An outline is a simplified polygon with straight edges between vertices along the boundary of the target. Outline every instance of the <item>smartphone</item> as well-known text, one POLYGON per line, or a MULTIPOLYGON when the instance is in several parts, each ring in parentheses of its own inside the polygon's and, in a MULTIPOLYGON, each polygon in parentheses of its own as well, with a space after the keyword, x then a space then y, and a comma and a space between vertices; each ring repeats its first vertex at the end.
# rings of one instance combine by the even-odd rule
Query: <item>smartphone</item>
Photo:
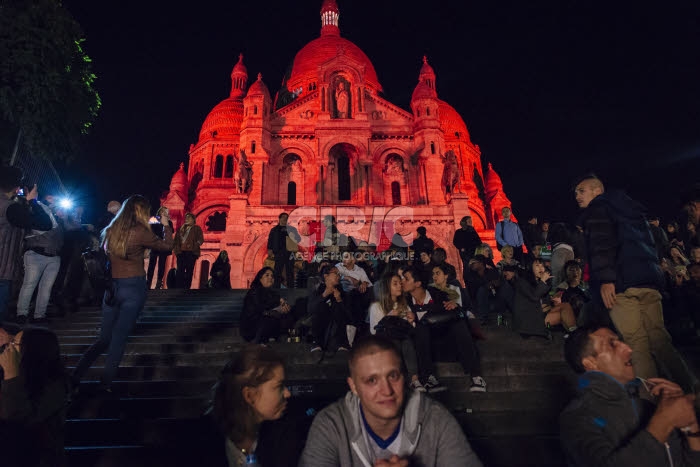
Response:
POLYGON ((25 196, 25 192, 24 188, 20 188, 17 193, 18 196, 25 196))

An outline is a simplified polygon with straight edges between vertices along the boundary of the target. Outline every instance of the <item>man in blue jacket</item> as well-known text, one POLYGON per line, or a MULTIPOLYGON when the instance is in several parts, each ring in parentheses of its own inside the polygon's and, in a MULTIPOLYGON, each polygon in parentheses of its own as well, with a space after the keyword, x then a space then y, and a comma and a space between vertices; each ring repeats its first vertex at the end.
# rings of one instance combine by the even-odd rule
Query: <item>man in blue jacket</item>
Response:
POLYGON ((603 183, 594 175, 585 176, 577 185, 575 191, 577 203, 584 210, 578 224, 583 227, 592 294, 597 303, 608 310, 610 319, 632 350, 632 360, 636 375, 643 378, 657 377, 659 373, 652 353, 672 377, 688 391, 692 390, 695 382, 683 360, 673 346, 664 324, 660 291, 665 283, 659 264, 653 237, 646 219, 644 207, 620 191, 605 192, 603 183))
POLYGON ((661 378, 637 379, 631 361, 633 350, 608 328, 582 327, 570 334, 565 343, 565 357, 572 369, 580 375, 578 382, 578 396, 565 408, 560 417, 560 437, 570 467, 602 466, 619 467, 700 466, 700 431, 693 406, 694 395, 685 395, 678 385, 661 378), (656 407, 647 400, 639 398, 640 393, 646 393, 646 399, 655 399, 656 407))

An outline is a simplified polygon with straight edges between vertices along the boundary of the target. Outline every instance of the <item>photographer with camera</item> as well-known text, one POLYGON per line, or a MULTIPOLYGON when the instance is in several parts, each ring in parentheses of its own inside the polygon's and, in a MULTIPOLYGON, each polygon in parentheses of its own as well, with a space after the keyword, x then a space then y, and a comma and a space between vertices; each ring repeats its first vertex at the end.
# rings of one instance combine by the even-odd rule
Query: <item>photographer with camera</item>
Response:
POLYGON ((18 167, 0 167, 0 323, 6 319, 7 305, 11 295, 12 283, 20 269, 18 264, 21 257, 21 246, 24 235, 24 229, 50 230, 52 226, 51 220, 45 211, 37 206, 38 190, 36 184, 28 191, 22 188, 23 173, 18 167))
POLYGON ((46 312, 53 286, 59 272, 61 261, 60 253, 64 242, 64 232, 62 227, 54 216, 49 207, 37 201, 36 207, 42 209, 50 217, 52 225, 49 230, 30 229, 24 237, 24 277, 17 304, 17 323, 21 325, 26 323, 29 318, 29 309, 33 293, 38 289, 32 323, 47 323, 46 312))

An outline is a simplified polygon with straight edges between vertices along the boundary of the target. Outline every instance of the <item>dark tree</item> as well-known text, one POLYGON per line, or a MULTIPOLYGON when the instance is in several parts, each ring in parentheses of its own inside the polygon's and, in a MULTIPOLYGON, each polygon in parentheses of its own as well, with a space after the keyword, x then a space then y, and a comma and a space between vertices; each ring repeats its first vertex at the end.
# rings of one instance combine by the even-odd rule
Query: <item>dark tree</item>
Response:
POLYGON ((91 61, 83 49, 84 43, 81 28, 58 0, 1 0, 0 5, 0 141, 3 158, 8 156, 21 129, 23 145, 36 157, 44 157, 50 160, 68 160, 78 152, 80 136, 88 132, 101 105, 99 95, 93 86, 96 78, 92 72, 91 61))

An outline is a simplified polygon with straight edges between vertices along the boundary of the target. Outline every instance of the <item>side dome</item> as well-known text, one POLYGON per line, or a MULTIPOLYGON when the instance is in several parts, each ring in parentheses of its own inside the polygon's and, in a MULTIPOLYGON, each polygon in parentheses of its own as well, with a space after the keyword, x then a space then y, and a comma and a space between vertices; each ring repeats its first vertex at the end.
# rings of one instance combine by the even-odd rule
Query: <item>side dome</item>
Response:
POLYGON ((228 98, 216 105, 208 115, 205 120, 200 131, 199 141, 211 138, 216 131, 216 138, 230 138, 239 136, 243 118, 244 109, 243 102, 239 99, 228 98))
POLYGON ((491 162, 488 165, 488 170, 486 174, 485 192, 490 195, 492 195, 498 192, 503 190, 503 184, 501 178, 493 168, 491 162))
POLYGON ((187 186, 187 176, 184 169, 184 163, 181 163, 178 170, 173 176, 171 180, 170 187, 170 191, 181 193, 185 193, 187 186))
POLYGON ((459 133, 459 139, 462 141, 470 141, 470 136, 466 124, 458 112, 451 106, 442 100, 438 100, 438 107, 441 125, 441 128, 446 138, 451 139, 456 138, 456 133, 459 133))
POLYGON ((292 89, 308 81, 314 81, 318 79, 318 67, 341 54, 350 58, 364 66, 364 75, 365 83, 379 92, 383 91, 373 65, 367 56, 360 48, 350 41, 339 36, 331 35, 324 35, 311 41, 298 52, 294 59, 288 85, 292 89))
POLYGON ((250 87, 247 93, 247 96, 260 95, 264 96, 268 100, 270 99, 270 95, 269 91, 267 87, 262 80, 262 75, 259 73, 256 80, 250 87))

